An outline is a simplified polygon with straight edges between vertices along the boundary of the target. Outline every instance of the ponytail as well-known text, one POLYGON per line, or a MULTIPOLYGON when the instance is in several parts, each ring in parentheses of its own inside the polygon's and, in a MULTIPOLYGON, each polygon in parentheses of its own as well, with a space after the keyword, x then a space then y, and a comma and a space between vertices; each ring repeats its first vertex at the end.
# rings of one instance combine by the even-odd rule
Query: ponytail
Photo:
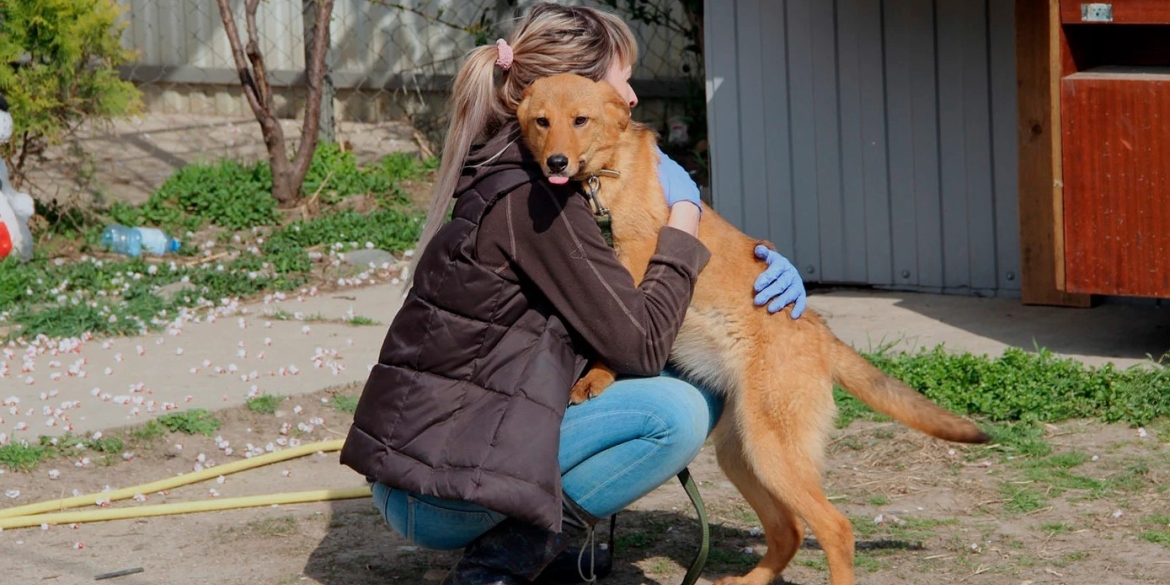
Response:
POLYGON ((591 8, 567 6, 538 1, 520 22, 504 46, 508 46, 509 66, 498 70, 496 60, 502 56, 497 45, 481 46, 470 51, 456 76, 448 104, 449 125, 434 188, 424 224, 406 280, 408 288, 421 257, 446 218, 470 148, 479 139, 485 139, 513 116, 524 90, 536 79, 562 73, 575 73, 597 81, 603 79, 615 60, 631 67, 637 58, 637 42, 627 25, 614 15, 591 8))
POLYGON ((450 123, 445 139, 441 160, 426 217, 410 268, 407 283, 413 280, 414 272, 425 248, 446 219, 455 189, 470 148, 486 129, 497 125, 501 115, 494 79, 497 54, 496 45, 480 46, 470 52, 455 79, 448 107, 450 123))

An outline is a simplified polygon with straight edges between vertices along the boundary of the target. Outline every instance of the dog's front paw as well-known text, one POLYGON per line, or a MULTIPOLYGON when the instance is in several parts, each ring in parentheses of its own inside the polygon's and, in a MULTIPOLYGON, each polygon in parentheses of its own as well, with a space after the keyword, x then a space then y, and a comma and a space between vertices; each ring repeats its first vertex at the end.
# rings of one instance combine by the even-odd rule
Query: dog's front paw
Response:
POLYGON ((572 404, 579 404, 602 393, 606 388, 614 382, 616 375, 614 371, 602 365, 598 364, 592 367, 573 387, 570 394, 570 400, 572 404))

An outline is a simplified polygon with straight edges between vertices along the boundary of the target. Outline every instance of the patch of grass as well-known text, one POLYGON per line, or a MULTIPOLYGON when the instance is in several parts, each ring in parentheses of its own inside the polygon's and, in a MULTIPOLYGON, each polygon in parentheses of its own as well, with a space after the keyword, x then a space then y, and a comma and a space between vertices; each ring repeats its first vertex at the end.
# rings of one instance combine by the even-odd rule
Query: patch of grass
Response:
POLYGON ((345 322, 351 326, 367 326, 380 325, 381 323, 372 318, 358 315, 348 318, 345 322))
POLYGON ((46 450, 42 447, 21 442, 15 442, 0 446, 0 465, 8 469, 18 471, 30 471, 36 468, 42 460, 48 457, 46 450))
POLYGON ((0 466, 19 471, 32 471, 42 462, 62 456, 77 457, 84 453, 101 454, 102 458, 95 461, 98 465, 109 465, 117 460, 115 456, 123 452, 126 446, 124 440, 117 436, 102 436, 98 438, 87 438, 68 433, 57 437, 40 436, 35 445, 26 441, 0 446, 0 466))
POLYGON ((248 409, 254 412, 264 414, 274 414, 283 398, 276 396, 267 394, 263 394, 254 398, 247 400, 246 405, 248 409))
POLYGON ((1161 514, 1156 514, 1142 521, 1142 525, 1154 527, 1144 531, 1140 534, 1140 538, 1145 541, 1161 545, 1170 549, 1170 515, 1161 514))
POLYGON ((1030 487, 1004 482, 1000 484, 1000 493, 1006 500, 1003 505, 1004 509, 1011 513, 1027 514, 1044 508, 1049 504, 1046 495, 1030 487))
POLYGON ((1043 457, 1049 455, 1052 450, 1051 445, 1043 439, 1044 431, 1040 425, 1033 423, 1016 423, 1012 424, 1001 424, 985 425, 984 430, 992 436, 992 441, 987 448, 998 450, 1006 456, 1017 457, 1043 457))
POLYGON ((358 397, 338 394, 333 396, 330 403, 332 407, 339 411, 351 414, 355 412, 359 401, 358 397))
POLYGON ((880 561, 878 557, 890 554, 885 551, 875 555, 875 551, 863 551, 854 556, 854 565, 856 570, 867 573, 873 573, 885 568, 885 564, 880 561))
POLYGON ((201 434, 209 436, 221 427, 221 421, 213 416, 206 409, 192 409, 186 411, 166 414, 158 417, 157 421, 172 432, 182 432, 186 434, 201 434))
POLYGON ((868 504, 874 506, 883 506, 888 505, 889 501, 888 497, 882 494, 878 494, 880 495, 871 496, 867 501, 868 504))
POLYGON ((1039 525, 1038 528, 1040 531, 1054 535, 1065 534, 1070 532, 1074 529, 1070 524, 1061 522, 1062 523, 1044 523, 1039 525))
POLYGON ((1105 486, 1103 482, 1095 479, 1075 474, 1071 470, 1089 460, 1087 455, 1077 452, 1071 452, 1054 455, 1040 459, 1031 460, 1020 463, 1024 470, 1023 477, 1040 485, 1047 485, 1046 493, 1053 496, 1058 496, 1066 490, 1084 490, 1092 492, 1092 497, 1099 497, 1102 493, 1105 486))
POLYGON ((662 557, 653 557, 655 558, 649 559, 648 572, 659 575, 671 572, 673 565, 672 561, 668 558, 662 557))
POLYGON ((802 554, 798 552, 798 556, 793 561, 794 564, 810 568, 820 572, 828 572, 828 566, 826 558, 822 555, 813 557, 808 557, 802 558, 802 554))
POLYGON ((1145 424, 1170 414, 1170 369, 1138 366, 1121 369, 1112 364, 1101 366, 1087 366, 1072 358, 1062 358, 1043 348, 1031 353, 1018 348, 1008 348, 1001 357, 991 358, 965 353, 951 353, 941 346, 913 354, 882 351, 865 355, 869 360, 885 372, 905 382, 949 410, 963 414, 984 416, 993 421, 1026 421, 1053 422, 1077 418, 1087 418, 1134 424, 1145 424))
POLYGON ((1062 555, 1057 559, 1052 560, 1051 564, 1059 568, 1063 568, 1086 559, 1089 557, 1089 553, 1084 551, 1078 551, 1074 552, 1068 553, 1062 555))
POLYGON ((163 425, 156 420, 150 420, 144 425, 137 427, 130 431, 130 436, 137 441, 148 444, 165 435, 167 430, 163 425))
POLYGON ((1161 457, 1152 459, 1148 457, 1136 457, 1125 460, 1123 469, 1116 473, 1112 474, 1104 480, 1104 484, 1107 489, 1123 493, 1133 493, 1157 484, 1156 473, 1151 471, 1151 464, 1158 468, 1165 468, 1170 462, 1170 454, 1165 454, 1161 457))
MULTIPOLYGON (((334 266, 328 254, 372 245, 395 254, 415 245, 423 215, 408 210, 409 199, 397 182, 423 176, 434 166, 404 154, 370 165, 358 167, 352 154, 339 151, 335 145, 323 145, 316 155, 306 183, 306 192, 339 205, 322 207, 319 215, 284 224, 270 194, 272 176, 265 162, 251 164, 229 161, 190 165, 179 170, 141 206, 118 203, 107 209, 86 210, 84 222, 70 220, 69 241, 59 238, 60 245, 38 247, 33 260, 20 264, 14 257, 0 262, 0 324, 7 340, 37 336, 66 337, 89 333, 96 335, 132 335, 160 329, 180 309, 207 307, 224 298, 243 298, 267 292, 289 291, 311 282, 328 281, 358 273, 362 269, 346 265, 334 266), (220 262, 177 262, 154 258, 92 257, 87 253, 100 248, 100 235, 105 224, 159 227, 186 241, 175 255, 180 259, 205 252, 191 240, 191 233, 208 227, 220 262), (340 204, 342 198, 372 194, 378 205, 361 213, 340 204), (62 245, 66 251, 83 254, 79 260, 63 262, 48 256, 62 245), (160 289, 182 283, 181 290, 160 296, 160 289)), ((61 236, 61 229, 48 228, 61 236)))
POLYGON ((954 519, 902 518, 897 521, 888 521, 882 524, 875 523, 873 517, 850 517, 855 533, 858 537, 869 539, 881 537, 891 540, 919 543, 930 539, 936 536, 934 530, 939 527, 953 525, 959 522, 954 519))

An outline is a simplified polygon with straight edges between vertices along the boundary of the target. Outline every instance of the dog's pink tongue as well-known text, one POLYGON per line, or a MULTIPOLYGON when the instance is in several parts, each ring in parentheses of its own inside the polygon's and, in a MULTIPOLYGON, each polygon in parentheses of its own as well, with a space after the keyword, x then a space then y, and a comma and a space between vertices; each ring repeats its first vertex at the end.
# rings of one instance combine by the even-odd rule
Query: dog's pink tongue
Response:
POLYGON ((562 176, 552 176, 547 179, 552 183, 558 185, 563 185, 569 183, 569 178, 562 176))

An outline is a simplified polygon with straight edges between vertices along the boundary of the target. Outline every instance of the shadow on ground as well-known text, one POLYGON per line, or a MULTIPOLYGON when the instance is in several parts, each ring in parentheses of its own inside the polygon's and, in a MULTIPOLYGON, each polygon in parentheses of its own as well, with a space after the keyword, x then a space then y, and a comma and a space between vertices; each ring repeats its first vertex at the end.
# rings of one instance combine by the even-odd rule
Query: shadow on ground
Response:
MULTIPOLYGON (((365 500, 334 501, 328 532, 309 556, 302 573, 325 585, 436 585, 458 560, 461 551, 434 551, 415 547, 392 531, 384 522, 371 503, 365 500)), ((672 585, 679 582, 698 550, 700 533, 695 519, 675 511, 639 510, 619 513, 616 532, 616 554, 613 572, 603 582, 613 585, 672 585)), ((760 553, 748 554, 742 552, 745 546, 763 547, 764 539, 748 531, 713 523, 711 551, 702 576, 710 582, 728 575, 743 575, 761 558, 760 553)), ((857 550, 921 550, 921 544, 895 540, 857 541, 857 550)), ((806 538, 803 548, 821 550, 815 540, 806 538)), ((608 539, 608 522, 598 533, 599 542, 608 539)), ((782 580, 776 583, 801 584, 782 580)))

